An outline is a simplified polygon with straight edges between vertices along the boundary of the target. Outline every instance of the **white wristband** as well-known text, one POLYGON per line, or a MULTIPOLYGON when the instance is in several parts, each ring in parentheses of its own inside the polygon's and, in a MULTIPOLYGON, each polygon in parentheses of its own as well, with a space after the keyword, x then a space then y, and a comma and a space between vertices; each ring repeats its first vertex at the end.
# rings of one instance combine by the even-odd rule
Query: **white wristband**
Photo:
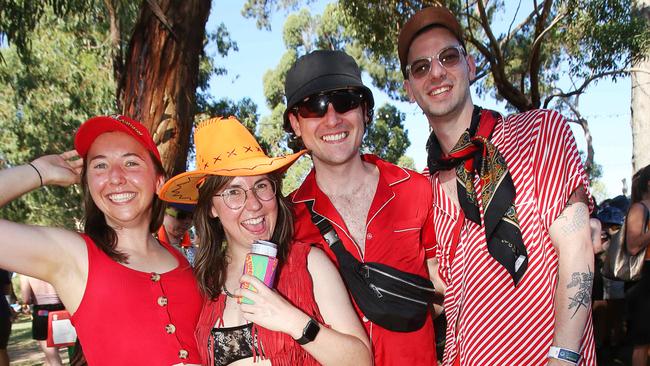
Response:
POLYGON ((580 354, 574 351, 567 349, 554 346, 551 346, 549 350, 548 357, 560 360, 574 365, 578 365, 580 358, 580 354))

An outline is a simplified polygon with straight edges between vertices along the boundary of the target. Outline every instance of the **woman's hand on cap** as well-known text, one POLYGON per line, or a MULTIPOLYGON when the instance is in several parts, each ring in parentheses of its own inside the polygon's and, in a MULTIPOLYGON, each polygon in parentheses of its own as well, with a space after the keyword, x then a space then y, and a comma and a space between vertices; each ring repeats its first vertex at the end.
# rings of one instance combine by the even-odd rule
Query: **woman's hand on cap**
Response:
POLYGON ((68 186, 80 182, 81 172, 83 165, 83 161, 74 149, 60 154, 55 154, 43 156, 38 158, 31 163, 38 171, 42 178, 44 185, 51 185, 68 186))

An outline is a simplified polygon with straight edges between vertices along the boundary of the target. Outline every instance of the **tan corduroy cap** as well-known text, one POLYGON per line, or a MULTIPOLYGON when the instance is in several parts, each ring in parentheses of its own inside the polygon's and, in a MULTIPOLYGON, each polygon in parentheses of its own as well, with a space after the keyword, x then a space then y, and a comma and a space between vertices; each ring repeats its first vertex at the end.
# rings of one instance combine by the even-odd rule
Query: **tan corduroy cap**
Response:
POLYGON ((455 16, 445 6, 431 6, 423 9, 415 13, 404 25, 400 33, 398 40, 398 53, 400 61, 401 70, 405 79, 408 77, 406 70, 408 53, 410 46, 414 39, 423 29, 437 25, 447 28, 461 43, 464 47, 463 31, 461 26, 455 16))

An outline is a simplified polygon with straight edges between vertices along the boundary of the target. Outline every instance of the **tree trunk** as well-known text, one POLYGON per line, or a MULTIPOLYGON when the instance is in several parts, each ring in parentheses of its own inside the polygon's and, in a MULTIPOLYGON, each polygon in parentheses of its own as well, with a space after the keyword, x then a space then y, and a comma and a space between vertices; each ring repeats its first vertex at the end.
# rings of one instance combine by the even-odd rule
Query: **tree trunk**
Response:
POLYGON ((124 76, 121 82, 123 113, 144 123, 152 133, 153 137, 159 148, 165 169, 168 174, 175 174, 185 171, 191 130, 193 123, 196 90, 198 83, 199 57, 202 52, 205 35, 205 28, 211 5, 211 0, 144 0, 141 12, 132 35, 125 63, 124 76))
MULTIPOLYGON (((633 69, 639 69, 643 72, 632 72, 631 79, 631 124, 633 147, 632 164, 634 173, 650 163, 650 73, 650 54, 646 53, 646 59, 633 65, 633 69)), ((647 21, 650 21, 650 0, 638 0, 637 3, 647 21)))

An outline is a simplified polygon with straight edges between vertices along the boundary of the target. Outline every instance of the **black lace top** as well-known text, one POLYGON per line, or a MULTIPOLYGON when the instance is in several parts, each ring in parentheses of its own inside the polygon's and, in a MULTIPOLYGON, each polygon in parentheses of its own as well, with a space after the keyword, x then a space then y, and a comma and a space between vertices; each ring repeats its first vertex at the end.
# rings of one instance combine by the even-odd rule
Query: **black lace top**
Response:
MULTIPOLYGON (((246 324, 234 327, 213 328, 211 332, 214 344, 214 366, 223 366, 228 365, 236 361, 253 356, 253 342, 252 329, 253 323, 246 324)), ((255 342, 255 348, 258 349, 257 342, 255 342)))

